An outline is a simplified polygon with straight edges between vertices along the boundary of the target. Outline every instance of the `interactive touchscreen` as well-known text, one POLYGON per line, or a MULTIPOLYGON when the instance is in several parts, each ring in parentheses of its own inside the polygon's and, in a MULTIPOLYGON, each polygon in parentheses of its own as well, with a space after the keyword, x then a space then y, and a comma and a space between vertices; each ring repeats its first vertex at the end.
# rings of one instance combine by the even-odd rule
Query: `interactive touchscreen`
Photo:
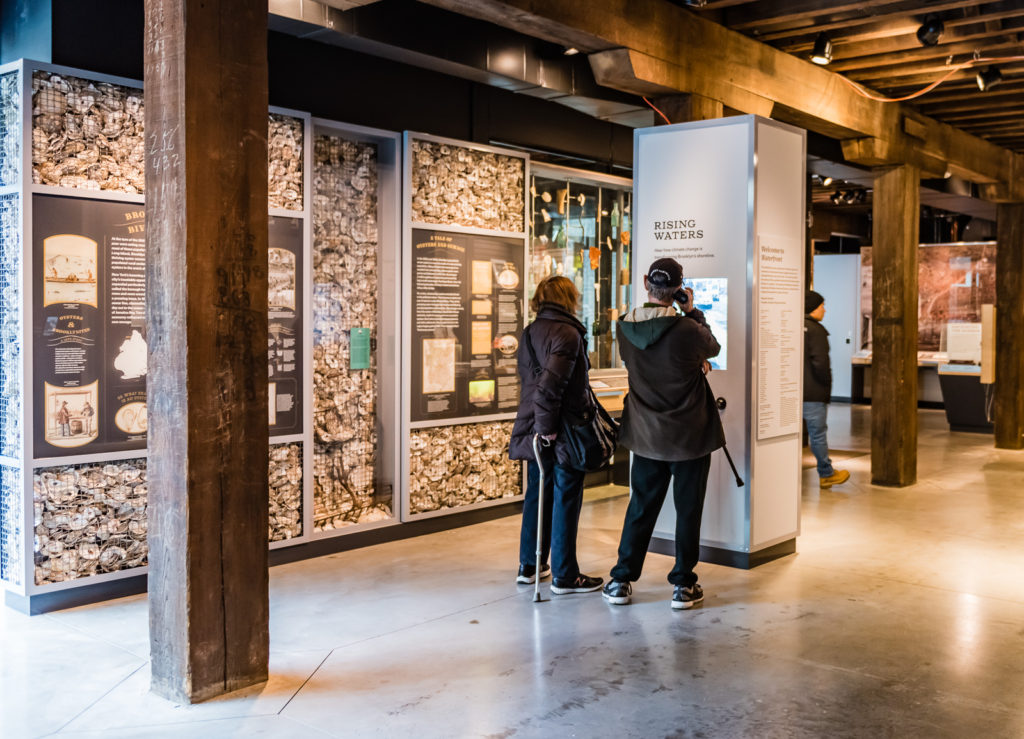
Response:
POLYGON ((721 346, 721 350, 718 356, 710 360, 713 370, 727 370, 728 319, 727 278, 693 278, 684 280, 684 286, 692 289, 694 296, 694 305, 703 312, 711 330, 721 346))

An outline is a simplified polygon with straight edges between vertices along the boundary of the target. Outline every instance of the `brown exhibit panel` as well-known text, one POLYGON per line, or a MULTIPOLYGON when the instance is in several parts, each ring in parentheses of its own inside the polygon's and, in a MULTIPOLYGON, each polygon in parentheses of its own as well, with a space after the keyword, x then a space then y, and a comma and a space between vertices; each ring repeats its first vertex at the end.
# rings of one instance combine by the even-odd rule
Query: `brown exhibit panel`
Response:
POLYGON ((874 270, 872 289, 873 345, 872 483, 904 487, 916 481, 917 440, 917 344, 919 171, 908 165, 879 171, 875 179, 873 252, 874 270))

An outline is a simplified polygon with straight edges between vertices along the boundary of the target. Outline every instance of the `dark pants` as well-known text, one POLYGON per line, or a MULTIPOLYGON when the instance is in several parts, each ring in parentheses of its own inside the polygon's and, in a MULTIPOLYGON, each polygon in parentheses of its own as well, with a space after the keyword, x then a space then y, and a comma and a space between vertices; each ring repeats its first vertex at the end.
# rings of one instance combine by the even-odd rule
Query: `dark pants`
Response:
POLYGON ((699 558, 700 526, 710 466, 710 455, 690 460, 669 462, 650 459, 634 454, 631 469, 631 496, 628 506, 618 552, 618 562, 611 571, 612 579, 631 582, 639 579, 650 541, 671 480, 676 514, 675 539, 675 565, 667 578, 671 584, 689 587, 696 583, 698 578, 694 570, 699 558))
MULTIPOLYGON (((549 550, 553 577, 561 579, 574 579, 580 572, 576 557, 576 541, 583 494, 584 473, 555 463, 553 451, 549 448, 541 450, 545 468, 544 515, 542 546, 542 561, 547 563, 549 550)), ((520 564, 531 566, 536 564, 539 470, 537 462, 529 461, 520 540, 520 564)))

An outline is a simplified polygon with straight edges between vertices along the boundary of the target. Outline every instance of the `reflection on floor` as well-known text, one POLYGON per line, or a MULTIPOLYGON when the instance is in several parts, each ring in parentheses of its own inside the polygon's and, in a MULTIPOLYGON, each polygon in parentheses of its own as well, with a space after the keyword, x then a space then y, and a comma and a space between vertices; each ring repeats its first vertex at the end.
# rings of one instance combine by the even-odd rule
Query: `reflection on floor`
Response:
MULTIPOLYGON (((748 572, 701 564, 706 602, 694 611, 674 612, 669 608, 668 559, 653 554, 630 607, 608 607, 597 593, 531 602, 532 588, 514 586, 518 521, 512 518, 275 568, 271 572, 272 677, 268 685, 192 707, 172 705, 148 694, 147 606, 143 596, 29 619, 4 609, 0 621, 0 737, 62 734, 111 737, 340 736, 664 737, 1024 737, 1024 490, 1024 452, 995 451, 990 436, 948 433, 942 412, 920 412, 919 483, 903 490, 871 486, 869 456, 849 458, 850 483, 819 491, 814 470, 804 470, 802 530, 797 554, 748 572)), ((584 506, 579 555, 586 572, 605 576, 613 561, 626 498, 611 489, 584 506)), ((832 407, 830 440, 837 449, 868 449, 869 408, 832 407)))

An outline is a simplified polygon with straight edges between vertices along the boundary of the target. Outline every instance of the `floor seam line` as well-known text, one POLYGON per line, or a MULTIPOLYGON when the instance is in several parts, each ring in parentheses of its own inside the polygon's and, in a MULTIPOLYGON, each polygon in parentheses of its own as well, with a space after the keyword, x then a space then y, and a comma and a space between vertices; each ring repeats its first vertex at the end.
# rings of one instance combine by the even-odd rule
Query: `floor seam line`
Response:
POLYGON ((62 733, 68 726, 109 695, 121 685, 135 675, 136 673, 145 668, 149 662, 148 660, 136 668, 123 678, 118 681, 94 701, 73 716, 50 735, 62 733))

